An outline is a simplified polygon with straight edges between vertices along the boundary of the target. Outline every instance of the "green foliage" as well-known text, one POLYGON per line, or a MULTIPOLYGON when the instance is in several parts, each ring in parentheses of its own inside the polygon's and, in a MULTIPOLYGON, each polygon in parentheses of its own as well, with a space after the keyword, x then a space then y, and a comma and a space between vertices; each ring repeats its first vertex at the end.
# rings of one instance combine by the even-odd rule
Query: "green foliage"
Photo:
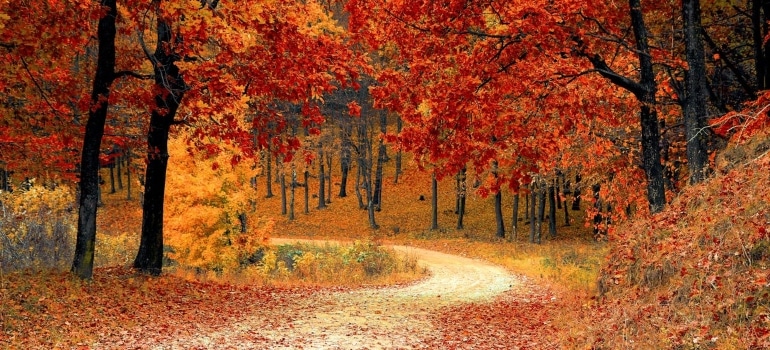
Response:
POLYGON ((50 189, 33 183, 29 189, 10 193, 0 191, 0 271, 4 272, 28 269, 66 269, 71 260, 74 248, 74 216, 70 213, 73 211, 74 195, 70 190, 64 187, 57 187, 50 189))

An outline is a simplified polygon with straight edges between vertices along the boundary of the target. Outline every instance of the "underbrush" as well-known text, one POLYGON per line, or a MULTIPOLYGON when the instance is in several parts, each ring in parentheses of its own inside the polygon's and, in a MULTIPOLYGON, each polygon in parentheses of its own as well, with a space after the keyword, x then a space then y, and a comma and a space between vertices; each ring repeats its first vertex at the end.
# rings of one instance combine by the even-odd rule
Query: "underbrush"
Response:
POLYGON ((66 269, 71 261, 74 250, 75 223, 71 214, 73 210, 73 192, 64 187, 57 187, 52 189, 32 183, 28 189, 9 193, 0 191, 0 272, 6 272, 19 270, 66 269))
POLYGON ((599 348, 755 349, 770 347, 770 219, 769 197, 770 141, 764 136, 746 145, 729 147, 717 160, 717 175, 702 184, 686 188, 665 211, 645 220, 637 220, 619 228, 611 238, 612 248, 602 269, 599 282, 601 296, 592 306, 585 309, 582 322, 588 326, 586 333, 576 332, 571 335, 573 342, 599 348))
POLYGON ((236 283, 256 283, 273 285, 294 286, 302 285, 355 287, 362 286, 399 284, 413 281, 425 275, 425 270, 419 267, 415 258, 401 255, 391 249, 370 241, 357 241, 350 244, 334 244, 328 243, 321 245, 309 243, 296 243, 262 247, 246 260, 241 262, 242 266, 238 271, 224 274, 213 271, 204 271, 178 266, 173 273, 195 275, 199 278, 224 280, 236 283))

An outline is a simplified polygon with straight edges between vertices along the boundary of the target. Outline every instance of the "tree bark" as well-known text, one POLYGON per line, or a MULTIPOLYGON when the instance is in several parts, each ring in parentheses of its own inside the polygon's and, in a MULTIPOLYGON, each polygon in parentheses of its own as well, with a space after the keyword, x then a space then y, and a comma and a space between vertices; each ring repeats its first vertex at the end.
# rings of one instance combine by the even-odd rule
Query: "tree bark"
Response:
POLYGON ((665 197, 663 172, 660 157, 660 137, 657 111, 655 110, 657 85, 655 79, 655 74, 649 46, 647 28, 644 21, 641 5, 641 0, 629 0, 630 16, 636 44, 636 51, 639 61, 640 81, 634 81, 618 74, 610 68, 604 60, 597 54, 592 55, 584 53, 597 71, 608 80, 634 94, 641 104, 640 121, 642 132, 642 161, 647 180, 647 195, 650 211, 655 214, 665 207, 665 197))
POLYGON ((340 166, 341 173, 339 197, 343 198, 347 196, 347 183, 349 171, 351 167, 351 139, 352 126, 350 121, 347 120, 342 122, 340 129, 341 137, 340 166))
POLYGON ((72 265, 71 272, 82 279, 91 279, 93 271, 97 210, 99 191, 99 180, 98 176, 100 147, 103 135, 108 108, 108 98, 114 77, 116 51, 115 46, 117 8, 115 0, 103 0, 100 5, 108 9, 104 16, 99 20, 97 32, 98 46, 97 66, 91 94, 91 106, 86 126, 81 158, 80 179, 80 192, 75 252, 72 265))
MULTIPOLYGON (((282 168, 278 177, 281 193, 281 215, 286 215, 288 214, 287 203, 287 189, 284 170, 282 168)), ((283 168, 283 165, 280 167, 283 168)))
POLYGON ((430 230, 436 230, 439 228, 438 221, 438 183, 434 172, 431 178, 431 191, 432 195, 431 198, 431 219, 430 230))
POLYGON ((318 147, 318 149, 319 176, 318 203, 318 210, 326 208, 325 197, 325 173, 323 145, 320 141, 318 147))
POLYGON ((542 224, 544 220, 544 214, 545 210, 544 210, 546 203, 546 189, 541 185, 538 190, 538 211, 536 221, 535 223, 536 227, 536 243, 540 244, 542 236, 542 224))
POLYGON ((305 215, 310 213, 309 208, 309 171, 305 170, 303 174, 304 174, 304 185, 303 183, 304 191, 304 211, 305 215))
POLYGON ((126 168, 127 180, 126 184, 127 190, 127 200, 131 200, 131 182, 132 184, 131 177, 131 161, 132 157, 131 152, 131 148, 127 146, 126 151, 126 168))
POLYGON ((155 106, 151 114, 148 141, 147 161, 145 181, 146 181, 143 208, 142 232, 139 249, 133 266, 141 272, 157 275, 161 273, 163 260, 163 221, 165 182, 169 156, 168 151, 168 141, 170 128, 172 124, 187 87, 175 62, 180 58, 168 49, 173 46, 171 25, 160 17, 157 26, 157 46, 152 58, 154 70, 156 88, 159 92, 155 97, 155 106))
POLYGON ((685 76, 685 95, 683 99, 684 119, 687 140, 686 149, 691 184, 697 183, 704 180, 708 163, 708 154, 707 145, 708 141, 707 118, 707 95, 708 97, 704 48, 701 38, 701 13, 699 0, 683 0, 684 36, 686 56, 688 67, 685 76))
POLYGON ((266 153, 266 174, 267 178, 266 185, 266 198, 270 198, 274 197, 272 186, 273 181, 272 180, 272 166, 271 151, 268 149, 266 153))
POLYGON ((551 238, 555 238, 557 233, 556 226, 556 219, 557 207, 556 202, 557 204, 556 195, 555 184, 551 183, 553 184, 548 188, 549 212, 549 219, 548 223, 549 231, 551 238))
POLYGON ((539 243, 539 237, 536 237, 536 206, 537 208, 536 201, 536 186, 533 182, 530 186, 530 190, 528 203, 529 209, 528 216, 529 214, 530 234, 530 243, 539 243))
POLYGON ((459 230, 464 229, 464 220, 466 200, 466 192, 467 188, 466 179, 466 168, 462 168, 457 176, 457 229, 459 230))
POLYGON ((326 201, 327 207, 330 203, 331 205, 332 189, 332 184, 331 177, 333 161, 332 155, 331 153, 327 153, 325 159, 326 157, 326 169, 328 169, 328 171, 326 171, 326 182, 327 188, 325 192, 326 196, 326 201))
POLYGON ((289 220, 292 221, 295 219, 295 192, 297 185, 297 179, 296 170, 292 164, 292 170, 290 194, 289 209, 289 220))
POLYGON ((498 190, 494 197, 494 206, 496 226, 496 237, 501 238, 505 238, 505 229, 503 216, 502 211, 502 191, 498 190))
MULTIPOLYGON (((394 184, 397 184, 400 176, 402 172, 402 150, 398 149, 395 156, 395 165, 394 184)), ((397 133, 400 135, 403 126, 403 122, 400 116, 398 116, 396 121, 397 125, 397 133)))
POLYGON ((513 241, 517 241, 518 229, 518 224, 519 208, 520 196, 518 192, 514 193, 512 213, 512 231, 509 240, 513 241))
MULTIPOLYGON (((384 164, 387 160, 386 145, 385 147, 384 138, 380 138, 378 150, 378 155, 375 173, 374 190, 374 206, 377 211, 381 210, 382 189, 383 183, 383 170, 384 164)), ((384 112, 380 112, 380 131, 383 136, 386 132, 386 116, 384 112)))

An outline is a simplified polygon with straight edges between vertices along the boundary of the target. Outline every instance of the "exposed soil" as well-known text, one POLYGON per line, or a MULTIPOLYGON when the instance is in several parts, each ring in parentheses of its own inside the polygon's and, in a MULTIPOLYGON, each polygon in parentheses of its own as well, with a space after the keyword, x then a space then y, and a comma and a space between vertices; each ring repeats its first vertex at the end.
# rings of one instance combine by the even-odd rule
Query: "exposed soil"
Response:
MULTIPOLYGON (((440 310, 469 303, 490 301, 509 290, 521 287, 524 281, 500 267, 483 261, 413 247, 393 246, 395 250, 416 257, 419 263, 430 271, 430 277, 408 286, 340 292, 317 293, 303 299, 290 302, 288 306, 270 314, 254 315, 229 327, 205 334, 192 335, 178 338, 157 347, 165 349, 188 348, 220 348, 243 349, 260 348, 283 349, 367 349, 428 348, 442 337, 435 324, 435 316, 440 310)), ((298 240, 281 240, 273 239, 274 243, 296 242, 298 240)))

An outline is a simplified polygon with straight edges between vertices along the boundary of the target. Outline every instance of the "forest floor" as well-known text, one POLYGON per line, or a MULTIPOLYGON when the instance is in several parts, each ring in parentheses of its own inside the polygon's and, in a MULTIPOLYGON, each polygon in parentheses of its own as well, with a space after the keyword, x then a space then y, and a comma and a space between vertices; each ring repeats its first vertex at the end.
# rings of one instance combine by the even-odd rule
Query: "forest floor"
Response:
MULTIPOLYGON (((121 342, 118 347, 177 349, 198 349, 221 348, 243 349, 260 348, 283 349, 337 349, 462 348, 557 348, 542 332, 549 328, 548 313, 556 310, 555 298, 524 277, 513 275, 501 267, 479 260, 414 247, 392 246, 396 251, 416 258, 430 273, 428 277, 410 285, 345 291, 321 291, 283 303, 282 307, 259 310, 218 329, 195 332, 152 344, 147 337, 121 337, 135 339, 137 343, 121 342), (493 309, 504 313, 514 309, 519 316, 514 320, 496 320, 493 309), (516 333, 504 328, 517 326, 516 333)), ((109 339, 104 339, 93 346, 99 348, 112 348, 115 344, 109 339)), ((274 243, 285 243, 296 240, 274 239, 274 243)))

